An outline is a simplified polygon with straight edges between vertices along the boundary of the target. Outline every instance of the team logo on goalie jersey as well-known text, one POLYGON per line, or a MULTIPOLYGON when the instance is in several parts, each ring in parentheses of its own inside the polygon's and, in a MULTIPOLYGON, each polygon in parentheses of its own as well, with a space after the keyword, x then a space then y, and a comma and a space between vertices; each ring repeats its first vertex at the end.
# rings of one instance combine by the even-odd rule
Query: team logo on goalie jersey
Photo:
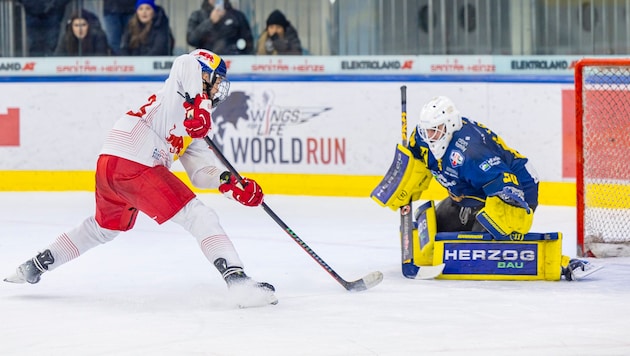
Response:
POLYGON ((457 167, 462 165, 464 161, 464 157, 462 153, 456 150, 452 150, 450 154, 449 158, 451 166, 453 167, 457 167))
POLYGON ((495 156, 483 162, 479 165, 479 167, 483 172, 487 171, 492 167, 500 164, 502 162, 501 161, 500 157, 496 156, 495 156))

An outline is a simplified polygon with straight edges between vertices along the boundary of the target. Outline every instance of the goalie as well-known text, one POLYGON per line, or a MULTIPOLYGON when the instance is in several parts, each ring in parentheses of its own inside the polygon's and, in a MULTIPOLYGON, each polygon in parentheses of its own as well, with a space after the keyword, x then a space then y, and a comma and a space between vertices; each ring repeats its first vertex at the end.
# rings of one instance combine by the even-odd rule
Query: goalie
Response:
MULTIPOLYGON (((451 100, 443 95, 432 99, 422 107, 419 122, 410 137, 408 147, 397 145, 396 160, 381 183, 372 194, 372 198, 382 205, 395 210, 419 198, 433 177, 448 191, 449 196, 437 204, 435 210, 436 232, 488 232, 498 240, 526 234, 532 226, 534 212, 538 204, 538 177, 534 168, 527 158, 508 146, 498 135, 483 125, 462 116, 451 100)), ((571 268, 563 268, 562 274, 568 279, 572 279, 571 268)), ((584 269, 586 261, 571 264, 584 269)))

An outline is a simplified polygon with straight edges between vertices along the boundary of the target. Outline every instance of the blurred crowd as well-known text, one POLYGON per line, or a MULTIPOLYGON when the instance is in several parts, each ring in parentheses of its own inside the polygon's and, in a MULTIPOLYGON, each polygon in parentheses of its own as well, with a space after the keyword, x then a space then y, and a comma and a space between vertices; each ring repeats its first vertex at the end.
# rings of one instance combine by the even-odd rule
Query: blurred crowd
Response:
MULTIPOLYGON (((155 56, 172 55, 176 39, 169 24, 169 18, 164 8, 156 4, 154 0, 103 0, 103 18, 85 9, 68 11, 72 0, 16 0, 23 6, 25 14, 26 35, 29 56, 107 56, 111 55, 130 56, 155 56)), ((220 55, 256 54, 263 55, 300 55, 304 52, 297 31, 281 10, 275 10, 270 13, 266 21, 266 26, 260 34, 254 35, 250 27, 248 18, 227 0, 202 0, 200 8, 192 12, 187 21, 186 42, 189 46, 210 50, 220 55)))

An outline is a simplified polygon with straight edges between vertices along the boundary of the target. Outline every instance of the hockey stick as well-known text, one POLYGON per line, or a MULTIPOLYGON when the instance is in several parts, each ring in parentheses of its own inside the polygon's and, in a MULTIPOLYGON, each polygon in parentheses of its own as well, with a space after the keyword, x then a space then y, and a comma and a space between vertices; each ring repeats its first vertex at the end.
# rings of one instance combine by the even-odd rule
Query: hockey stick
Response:
MULTIPOLYGON (((411 279, 433 279, 439 276, 443 270, 446 264, 442 264, 435 266, 419 266, 415 265, 413 258, 414 241, 413 236, 413 225, 412 202, 410 199, 408 203, 400 208, 400 221, 402 273, 404 277, 411 279)), ((406 85, 400 86, 401 94, 401 131, 402 145, 406 147, 408 143, 407 130, 406 95, 406 85)))
MULTIPOLYGON (((411 199, 407 204, 402 206, 399 211, 400 213, 400 224, 401 246, 402 274, 408 278, 415 278, 418 272, 418 268, 413 263, 413 229, 412 206, 411 199)), ((408 142, 407 133, 406 91, 406 86, 404 85, 400 87, 401 93, 401 129, 402 145, 406 147, 408 142)))
MULTIPOLYGON (((379 271, 372 272, 358 280, 352 281, 346 281, 337 273, 320 257, 286 224, 278 216, 264 201, 261 205, 267 214, 304 250, 323 268, 339 283, 347 290, 355 292, 362 291, 373 287, 381 282, 383 278, 383 274, 379 271)), ((243 183, 243 178, 230 163, 211 139, 207 136, 203 138, 209 146, 214 152, 221 162, 240 183, 243 183)))

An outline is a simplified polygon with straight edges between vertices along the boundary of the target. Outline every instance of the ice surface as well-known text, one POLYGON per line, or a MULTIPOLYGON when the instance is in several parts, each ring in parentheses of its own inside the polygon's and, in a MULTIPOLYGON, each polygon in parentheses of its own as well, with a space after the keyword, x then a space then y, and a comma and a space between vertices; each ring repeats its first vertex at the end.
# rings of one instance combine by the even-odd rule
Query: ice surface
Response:
MULTIPOLYGON (((591 260, 606 267, 581 282, 529 282, 410 280, 401 277, 397 214, 374 203, 368 198, 337 198, 282 196, 266 196, 266 202, 306 243, 346 280, 356 280, 377 269, 384 273, 384 281, 372 289, 357 293, 347 292, 304 252, 261 208, 246 208, 218 194, 203 194, 200 198, 219 212, 222 223, 242 256, 248 275, 275 284, 279 305, 241 310, 230 303, 224 282, 184 229, 170 222, 160 226, 141 214, 135 229, 45 275, 37 286, 0 283, 0 355, 538 355, 630 355, 630 258, 591 260)), ((10 274, 16 266, 48 245, 59 234, 75 226, 93 211, 93 194, 86 192, 64 193, 0 193, 0 278, 10 274)), ((532 231, 563 231, 565 255, 575 256, 575 208, 541 206, 537 211, 532 231)))

